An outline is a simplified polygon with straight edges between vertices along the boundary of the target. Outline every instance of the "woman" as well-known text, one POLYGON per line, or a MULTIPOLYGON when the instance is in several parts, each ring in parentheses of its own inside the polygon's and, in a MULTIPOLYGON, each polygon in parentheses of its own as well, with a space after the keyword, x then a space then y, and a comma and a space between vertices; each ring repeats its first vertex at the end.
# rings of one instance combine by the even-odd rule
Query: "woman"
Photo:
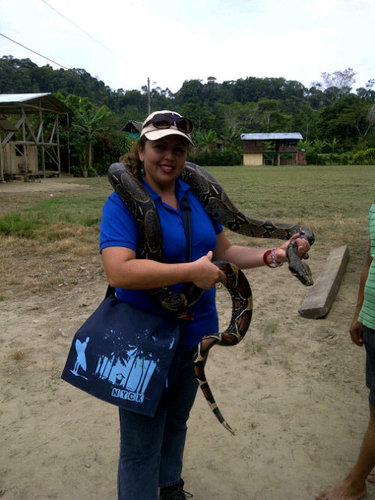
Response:
MULTIPOLYGON (((184 491, 181 477, 183 453, 187 428, 186 423, 196 395, 197 385, 193 370, 194 349, 204 335, 218 331, 218 321, 215 303, 215 284, 225 279, 224 273, 213 264, 213 260, 229 261, 244 269, 267 265, 271 267, 280 266, 286 260, 286 249, 290 240, 272 251, 232 245, 224 234, 221 226, 210 218, 186 183, 181 180, 191 140, 192 122, 173 111, 164 110, 155 112, 148 116, 143 125, 140 138, 134 152, 124 158, 134 176, 138 177, 153 199, 158 210, 162 230, 164 263, 136 258, 137 244, 137 229, 136 222, 116 193, 111 194, 104 207, 101 228, 101 249, 104 267, 109 282, 116 290, 118 298, 143 309, 157 311, 157 307, 148 294, 146 290, 168 286, 177 291, 183 282, 191 282, 206 291, 193 308, 194 319, 186 322, 186 334, 184 358, 181 363, 177 389, 172 400, 162 401, 154 418, 146 417, 120 409, 121 444, 118 477, 118 495, 120 500, 156 500, 160 489, 160 499, 186 499, 188 494, 184 491), (191 212, 191 262, 185 262, 186 250, 186 241, 180 204, 186 194, 191 212)), ((300 257, 310 248, 308 242, 295 236, 300 257)))

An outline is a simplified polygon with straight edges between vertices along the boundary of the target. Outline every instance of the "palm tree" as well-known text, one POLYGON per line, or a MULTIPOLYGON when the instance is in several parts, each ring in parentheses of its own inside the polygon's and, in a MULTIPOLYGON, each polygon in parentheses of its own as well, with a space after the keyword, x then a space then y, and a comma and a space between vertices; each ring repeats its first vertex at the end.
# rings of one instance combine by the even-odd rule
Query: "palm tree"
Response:
POLYGON ((328 143, 329 147, 330 146, 332 154, 333 153, 334 153, 337 146, 338 142, 336 137, 332 137, 334 138, 329 142, 328 143))
POLYGON ((202 131, 197 131, 194 136, 194 141, 198 149, 205 152, 214 151, 216 148, 218 141, 216 132, 213 130, 204 130, 202 131))
POLYGON ((228 126, 224 131, 221 136, 225 148, 232 153, 236 151, 236 152, 241 150, 241 138, 242 128, 237 128, 232 126, 228 126))
POLYGON ((314 142, 314 148, 317 153, 322 153, 323 149, 327 146, 327 144, 325 140, 317 139, 314 142))
POLYGON ((83 176, 88 177, 88 170, 92 169, 93 161, 93 144, 96 137, 106 129, 106 125, 108 125, 108 120, 115 115, 104 105, 99 108, 92 105, 88 105, 84 98, 80 98, 78 109, 75 110, 74 115, 74 121, 72 127, 72 129, 80 134, 86 142, 88 155, 88 161, 83 163, 83 176))

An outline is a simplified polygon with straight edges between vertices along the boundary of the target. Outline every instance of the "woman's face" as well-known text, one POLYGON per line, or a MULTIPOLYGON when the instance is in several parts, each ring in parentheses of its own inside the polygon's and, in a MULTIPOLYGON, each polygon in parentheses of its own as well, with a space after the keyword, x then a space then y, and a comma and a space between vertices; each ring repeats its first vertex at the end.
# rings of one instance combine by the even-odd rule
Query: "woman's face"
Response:
POLYGON ((188 146, 187 142, 183 137, 176 135, 170 135, 155 141, 147 140, 143 149, 139 149, 138 153, 141 161, 144 163, 145 176, 144 177, 147 183, 155 190, 174 187, 175 181, 181 173, 187 158, 188 146))

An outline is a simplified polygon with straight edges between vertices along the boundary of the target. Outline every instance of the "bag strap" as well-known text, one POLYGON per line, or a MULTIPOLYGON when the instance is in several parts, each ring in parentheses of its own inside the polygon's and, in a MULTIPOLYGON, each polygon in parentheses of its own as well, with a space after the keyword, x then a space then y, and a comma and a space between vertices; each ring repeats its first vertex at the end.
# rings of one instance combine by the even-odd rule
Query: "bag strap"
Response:
POLYGON ((107 288, 106 293, 104 298, 106 299, 107 298, 112 295, 115 295, 115 288, 110 285, 108 285, 107 288))
POLYGON ((186 240, 186 262, 190 262, 192 258, 192 238, 191 231, 192 233, 191 218, 191 208, 188 201, 186 192, 180 202, 180 207, 183 220, 184 224, 184 228, 186 240))
MULTIPOLYGON (((186 262, 190 262, 192 257, 192 241, 191 234, 192 230, 191 221, 191 209, 190 205, 188 201, 187 194, 185 193, 180 203, 181 212, 184 224, 184 228, 186 240, 186 262)), ((106 291, 105 298, 115 294, 115 288, 109 285, 108 286, 106 291)))

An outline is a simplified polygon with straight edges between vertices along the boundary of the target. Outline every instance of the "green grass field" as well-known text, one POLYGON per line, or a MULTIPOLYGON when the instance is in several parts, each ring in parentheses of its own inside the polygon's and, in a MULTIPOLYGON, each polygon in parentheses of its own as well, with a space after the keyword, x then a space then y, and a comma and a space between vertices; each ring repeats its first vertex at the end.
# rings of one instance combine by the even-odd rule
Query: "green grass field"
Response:
POLYGON ((375 202, 375 166, 369 166, 284 166, 282 167, 238 167, 233 170, 229 167, 221 168, 212 168, 211 171, 222 183, 229 195, 244 213, 257 217, 289 222, 296 222, 313 229, 316 234, 316 242, 333 240, 333 246, 348 244, 354 249, 361 247, 367 238, 367 216, 370 205, 375 202))
MULTIPOLYGON (((367 235, 367 215, 370 205, 375 202, 375 166, 283 166, 281 167, 210 167, 210 171, 221 183, 231 199, 240 210, 254 218, 296 223, 310 227, 316 233, 316 242, 332 242, 332 246, 347 244, 355 251, 361 251, 366 243, 367 235)), ((76 191, 59 192, 50 197, 23 195, 9 197, 2 195, 0 186, 0 234, 17 238, 49 240, 60 240, 74 235, 78 228, 90 228, 95 241, 101 214, 101 208, 111 189, 106 178, 73 179, 64 177, 58 182, 83 184, 82 190, 76 191)))

